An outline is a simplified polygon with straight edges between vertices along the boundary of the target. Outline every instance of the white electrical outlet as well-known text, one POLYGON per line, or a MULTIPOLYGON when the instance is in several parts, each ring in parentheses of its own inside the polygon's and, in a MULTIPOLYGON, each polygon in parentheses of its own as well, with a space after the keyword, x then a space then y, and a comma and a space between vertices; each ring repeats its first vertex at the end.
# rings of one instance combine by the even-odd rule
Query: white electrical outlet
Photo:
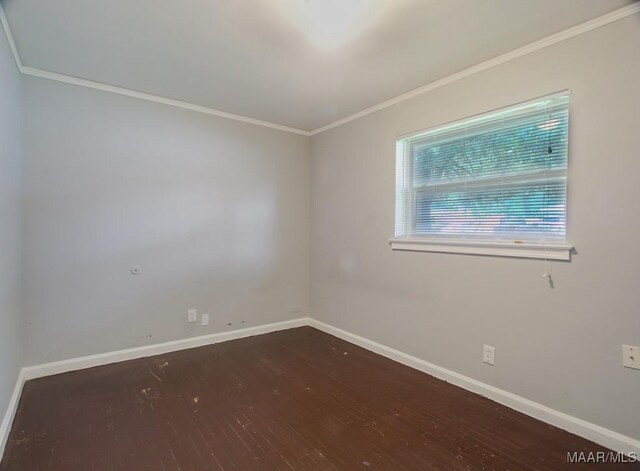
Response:
POLYGON ((202 314, 201 320, 201 324, 202 326, 206 326, 209 325, 209 314, 202 314))
POLYGON ((495 347, 487 345, 483 345, 483 354, 482 361, 490 365, 494 365, 495 363, 495 347))
POLYGON ((191 323, 197 322, 197 309, 189 309, 188 312, 188 322, 191 323))
POLYGON ((640 369, 640 347, 636 346, 623 345, 623 366, 626 367, 636 369, 640 369))

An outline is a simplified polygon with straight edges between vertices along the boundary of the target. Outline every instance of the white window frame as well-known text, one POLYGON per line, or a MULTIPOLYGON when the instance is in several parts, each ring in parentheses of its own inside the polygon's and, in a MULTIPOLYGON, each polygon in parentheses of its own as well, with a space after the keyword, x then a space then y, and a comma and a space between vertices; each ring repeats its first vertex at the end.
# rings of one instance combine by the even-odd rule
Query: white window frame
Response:
MULTIPOLYGON (((566 227, 567 238, 563 241, 538 241, 485 239, 462 239, 444 236, 440 237, 395 237, 390 239, 390 246, 394 250, 437 252, 460 254, 468 254, 553 260, 570 261, 574 246, 566 241, 569 233, 568 223, 566 227)), ((411 146, 406 143, 411 139, 431 130, 425 130, 398 137, 396 143, 396 178, 402 174, 405 185, 412 181, 407 174, 411 170, 407 165, 410 159, 411 146)), ((461 123, 481 116, 539 101, 561 95, 568 95, 568 90, 514 105, 449 123, 445 126, 461 123)), ((396 194, 396 212, 405 210, 405 205, 412 205, 407 199, 414 192, 403 189, 407 197, 400 197, 396 194)), ((396 225, 411 223, 405 218, 399 219, 396 214, 396 225)), ((396 226, 396 233, 407 233, 396 226)))

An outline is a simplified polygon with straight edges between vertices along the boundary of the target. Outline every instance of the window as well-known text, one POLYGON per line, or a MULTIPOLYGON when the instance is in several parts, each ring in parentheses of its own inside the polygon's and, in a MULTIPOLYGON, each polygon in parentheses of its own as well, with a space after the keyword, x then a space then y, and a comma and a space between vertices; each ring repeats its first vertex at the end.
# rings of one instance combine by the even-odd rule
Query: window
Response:
POLYGON ((393 249, 439 251, 569 260, 571 247, 566 242, 566 197, 568 146, 569 95, 565 92, 474 117, 402 138, 397 141, 395 238, 391 242, 393 249))

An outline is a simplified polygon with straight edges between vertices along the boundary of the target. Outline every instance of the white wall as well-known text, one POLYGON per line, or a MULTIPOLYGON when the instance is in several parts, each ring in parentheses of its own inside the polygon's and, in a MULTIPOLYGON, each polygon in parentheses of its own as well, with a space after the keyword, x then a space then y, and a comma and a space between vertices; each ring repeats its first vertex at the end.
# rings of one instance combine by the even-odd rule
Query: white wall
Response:
POLYGON ((12 56, 4 33, 0 32, 0 422, 3 417, 16 381, 18 371, 22 365, 23 331, 21 277, 21 193, 20 136, 20 76, 12 56))
MULTIPOLYGON (((23 246, 27 365, 300 317, 307 314, 450 369, 625 434, 640 439, 639 372, 621 367, 621 343, 640 344, 640 265, 636 240, 639 229, 640 101, 636 82, 640 72, 640 18, 636 15, 460 81, 318 135, 312 139, 83 88, 27 77, 22 78, 22 140, 24 196, 23 246), (396 136, 567 88, 572 90, 570 142, 569 232, 578 252, 571 263, 553 263, 554 290, 541 277, 549 263, 531 260, 391 251, 387 242, 393 231, 396 136), (212 314, 208 328, 186 324, 187 307, 212 314), (479 361, 483 342, 497 347, 497 365, 491 368, 479 361), (142 275, 131 276, 129 266, 142 265, 142 275), (310 249, 312 294, 309 310, 309 253, 310 249)), ((0 411, 4 409, 21 360, 20 273, 20 144, 18 140, 19 80, 5 43, 0 46, 0 122, 2 149, 0 173, 0 411)))
POLYGON ((308 138, 148 102, 24 76, 22 144, 25 176, 25 275, 27 334, 26 365, 34 364, 301 317, 308 314, 309 262, 310 142, 308 138), (186 311, 189 307, 212 315, 209 328, 186 323, 186 311), (134 277, 129 271, 131 265, 140 265, 143 273, 134 277))
POLYGON ((640 345, 640 256, 638 242, 640 230, 640 92, 640 15, 636 15, 472 76, 312 137, 312 313, 316 318, 449 369, 630 436, 640 439, 640 371, 622 368, 621 344, 640 345), (541 275, 550 268, 544 261, 414 252, 391 252, 388 242, 394 230, 395 137, 567 88, 571 89, 568 223, 571 240, 578 250, 571 263, 553 263, 555 289, 551 289, 541 275), (496 346, 496 366, 481 363, 482 344, 496 346))

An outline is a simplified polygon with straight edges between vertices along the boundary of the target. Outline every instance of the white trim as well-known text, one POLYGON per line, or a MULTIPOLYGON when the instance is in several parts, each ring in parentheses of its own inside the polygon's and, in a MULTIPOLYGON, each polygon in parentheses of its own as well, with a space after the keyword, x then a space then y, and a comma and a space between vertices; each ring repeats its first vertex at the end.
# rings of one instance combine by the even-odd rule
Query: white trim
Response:
POLYGON ((311 136, 315 135, 384 109, 425 93, 457 81, 477 73, 558 43, 640 12, 640 2, 634 3, 544 38, 496 57, 480 63, 460 71, 378 104, 324 126, 310 131, 311 136))
POLYGON ((4 30, 8 43, 18 70, 22 72, 23 65, 20 57, 18 53, 12 33, 1 1, 0 2, 0 21, 4 30))
POLYGON ((394 105, 469 76, 552 45, 640 12, 640 1, 634 3, 562 31, 466 69, 442 78, 324 126, 309 131, 234 114, 198 105, 92 81, 47 71, 37 68, 24 66, 19 56, 1 1, 0 2, 0 19, 19 71, 24 74, 123 95, 155 102, 203 113, 306 136, 312 136, 394 105))
POLYGON ((570 97, 572 93, 570 89, 565 89, 560 91, 554 92, 506 106, 492 109, 451 121, 435 125, 429 128, 408 132, 396 137, 396 140, 421 139, 431 134, 441 130, 472 121, 478 120, 487 116, 498 113, 510 112, 516 109, 521 108, 541 102, 551 100, 562 97, 570 97))
POLYGON ((163 354, 175 351, 193 348, 258 335, 304 326, 308 324, 307 317, 258 326, 171 341, 163 343, 104 353, 32 366, 23 368, 25 380, 47 376, 129 360, 163 354))
POLYGON ((35 77, 46 79, 130 97, 167 105, 179 108, 264 127, 306 136, 310 135, 309 131, 231 113, 174 99, 164 97, 98 82, 27 66, 23 64, 19 55, 2 3, 0 1, 0 19, 11 50, 18 69, 22 74, 35 77))
POLYGON ((219 117, 278 130, 306 136, 310 135, 308 131, 296 128, 281 125, 261 120, 230 113, 182 101, 137 91, 71 76, 66 75, 43 70, 27 66, 23 66, 20 71, 26 75, 65 83, 130 97, 162 104, 219 117))
POLYGON ((447 369, 373 341, 314 319, 308 317, 249 328, 185 339, 154 345, 106 353, 23 368, 20 373, 6 413, 0 429, 0 459, 7 440, 11 424, 16 412, 24 382, 30 379, 128 360, 166 353, 256 335, 308 325, 366 349, 475 393, 479 394, 527 415, 570 432, 616 451, 640 454, 640 441, 630 437, 553 409, 517 395, 447 369))
POLYGON ((619 433, 575 417, 474 379, 428 362, 405 353, 314 319, 310 319, 310 326, 318 329, 410 367, 451 383, 464 389, 479 394, 515 410, 616 451, 628 454, 634 453, 640 457, 640 440, 619 433))
POLYGON ((571 252, 575 246, 568 244, 544 244, 486 241, 452 240, 417 238, 393 238, 389 241, 392 250, 433 252, 511 257, 571 261, 571 252))
POLYGON ((309 317, 296 319, 230 331, 183 339, 157 344, 81 357, 22 368, 19 373, 14 390, 2 422, 0 426, 0 461, 2 458, 23 388, 25 382, 32 379, 129 360, 163 354, 175 351, 193 348, 258 335, 309 325, 309 317))
POLYGON ((25 382, 24 373, 24 369, 21 369, 18 375, 15 386, 2 422, 0 425, 0 462, 2 459, 13 421, 16 414, 23 387, 25 382))

